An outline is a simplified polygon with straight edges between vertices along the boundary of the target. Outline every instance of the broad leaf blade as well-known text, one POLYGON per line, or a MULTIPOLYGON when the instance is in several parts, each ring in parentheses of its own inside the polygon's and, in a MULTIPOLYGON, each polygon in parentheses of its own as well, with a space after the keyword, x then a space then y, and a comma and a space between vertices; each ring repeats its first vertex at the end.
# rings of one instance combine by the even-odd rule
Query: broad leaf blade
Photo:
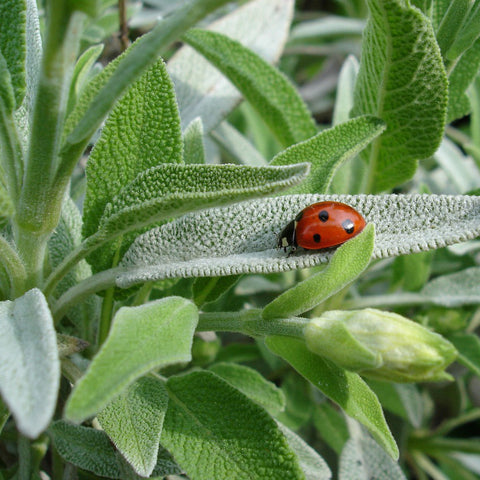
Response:
POLYGON ((179 297, 169 297, 137 307, 123 307, 116 314, 110 334, 91 364, 85 376, 80 379, 70 397, 66 407, 66 418, 79 422, 93 415, 104 407, 118 395, 126 387, 138 378, 153 369, 176 363, 189 361, 191 357, 191 347, 193 335, 198 319, 197 309, 190 301, 179 297))
POLYGON ((302 341, 286 337, 267 337, 266 342, 268 348, 291 364, 300 374, 309 380, 312 384, 333 401, 337 403, 348 415, 365 425, 377 441, 392 458, 398 458, 398 448, 385 420, 380 404, 376 396, 362 379, 356 374, 342 369, 330 362, 314 354, 307 349, 302 341))
POLYGON ((118 449, 137 473, 144 477, 150 476, 157 462, 159 442, 168 401, 167 393, 164 385, 160 380, 149 377, 144 377, 139 379, 124 391, 102 411, 98 414, 98 419, 103 429, 118 449))
POLYGON ((290 147, 279 154, 272 160, 271 165, 286 165, 308 160, 311 164, 311 172, 308 180, 292 190, 292 193, 326 193, 336 172, 346 160, 355 156, 375 138, 385 130, 385 124, 377 118, 369 116, 362 116, 330 128, 303 142, 290 147))
POLYGON ((370 223, 361 234, 347 242, 337 249, 326 269, 297 284, 276 298, 264 308, 262 315, 265 319, 280 317, 284 318, 306 312, 347 286, 365 270, 369 264, 374 247, 374 227, 370 223))
POLYGON ((380 191, 389 189, 411 178, 415 172, 418 160, 428 157, 434 153, 442 139, 445 123, 447 100, 447 79, 442 58, 431 24, 421 11, 411 6, 404 0, 368 0, 370 15, 364 33, 361 63, 357 81, 353 115, 370 114, 381 118, 388 126, 386 132, 369 147, 363 154, 369 165, 370 173, 367 191, 380 191))
POLYGON ((250 50, 244 47, 239 43, 222 34, 210 31, 190 30, 184 37, 185 41, 201 53, 221 71, 225 74, 257 111, 270 128, 282 145, 288 146, 304 140, 314 135, 317 131, 315 124, 302 99, 287 79, 281 73, 250 50))
POLYGON ((57 349, 56 337, 51 314, 46 300, 40 290, 33 289, 14 301, 5 301, 0 303, 0 381, 0 391, 4 400, 15 418, 18 429, 28 438, 36 438, 49 424, 55 408, 60 375, 60 366, 57 349))
MULTIPOLYGON (((195 118, 201 117, 206 134, 223 121, 228 114, 237 106, 241 99, 241 95, 235 87, 214 67, 203 57, 186 44, 172 58, 168 63, 168 70, 174 82, 182 121, 183 128, 189 125, 195 118)), ((293 14, 294 0, 255 0, 244 4, 210 25, 209 29, 226 34, 231 38, 241 41, 243 45, 260 55, 263 59, 270 63, 276 62, 279 58, 287 39, 293 14)))
POLYGON ((214 478, 235 478, 249 480, 263 480, 283 478, 302 478, 302 473, 294 455, 273 419, 261 408, 227 383, 210 372, 194 372, 187 375, 169 378, 167 385, 170 399, 161 439, 161 443, 171 452, 178 463, 191 478, 210 480, 214 478))
POLYGON ((140 282, 178 276, 215 276, 245 273, 269 273, 309 267, 328 262, 333 253, 331 249, 309 252, 297 251, 295 255, 288 256, 276 248, 278 234, 301 210, 312 203, 329 200, 347 203, 360 212, 368 222, 375 225, 375 247, 373 253, 375 259, 429 250, 468 240, 480 235, 480 197, 437 195, 385 195, 381 196, 365 195, 292 195, 251 201, 220 209, 213 209, 184 216, 175 221, 153 229, 138 237, 124 257, 121 263, 122 269, 117 278, 117 285, 124 288, 140 282))

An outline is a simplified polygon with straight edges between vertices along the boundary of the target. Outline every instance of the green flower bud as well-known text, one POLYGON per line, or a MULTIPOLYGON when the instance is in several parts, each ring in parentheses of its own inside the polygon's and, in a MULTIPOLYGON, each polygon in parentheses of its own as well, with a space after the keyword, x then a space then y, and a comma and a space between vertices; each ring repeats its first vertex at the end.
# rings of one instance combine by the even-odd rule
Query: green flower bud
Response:
POLYGON ((307 347, 313 352, 334 362, 345 369, 359 372, 363 375, 376 379, 397 382, 413 382, 447 380, 452 377, 443 370, 456 358, 457 352, 453 345, 441 336, 414 322, 394 313, 371 309, 354 311, 326 311, 321 317, 313 319, 306 326, 304 332, 307 347))

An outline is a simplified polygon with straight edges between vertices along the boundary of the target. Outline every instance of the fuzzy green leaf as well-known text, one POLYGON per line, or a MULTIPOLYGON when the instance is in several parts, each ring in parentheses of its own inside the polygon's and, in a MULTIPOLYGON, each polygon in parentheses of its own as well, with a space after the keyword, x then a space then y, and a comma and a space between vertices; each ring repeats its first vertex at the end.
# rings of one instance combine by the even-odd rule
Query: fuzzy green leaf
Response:
MULTIPOLYGON (((473 2, 467 2, 470 4, 471 8, 467 15, 464 16, 465 20, 461 27, 461 30, 456 37, 454 42, 447 53, 448 60, 453 60, 470 48, 475 41, 480 35, 480 25, 478 21, 478 17, 480 13, 480 3, 476 0, 473 2)), ((450 2, 446 2, 448 6, 450 2)))
POLYGON ((16 106, 20 106, 23 100, 26 86, 25 73, 26 46, 25 43, 26 19, 26 12, 27 8, 25 0, 3 0, 0 4, 0 17, 1 21, 0 36, 0 51, 5 60, 9 70, 13 87, 16 106))
POLYGON ((98 415, 98 419, 103 429, 118 449, 137 473, 144 477, 150 476, 157 462, 159 443, 168 401, 167 393, 164 385, 160 380, 148 377, 144 377, 139 379, 125 390, 103 410, 98 415))
POLYGON ((269 273, 309 267, 328 262, 333 253, 332 249, 308 252, 298 250, 294 255, 289 256, 276 248, 278 234, 301 210, 312 203, 329 200, 347 203, 360 212, 368 222, 375 225, 375 245, 372 258, 376 259, 434 249, 465 241, 480 235, 480 197, 469 196, 425 195, 357 195, 295 195, 255 200, 228 207, 188 214, 175 221, 153 229, 138 237, 120 263, 122 269, 117 276, 117 285, 124 288, 140 282, 172 277, 208 276, 231 275, 245 273, 269 273))
POLYGON ((329 402, 325 401, 318 405, 317 405, 313 415, 313 421, 318 433, 325 443, 338 455, 340 455, 342 449, 349 437, 348 429, 345 416, 329 402))
POLYGON ((201 53, 221 71, 226 75, 258 112, 270 128, 282 145, 287 146, 300 142, 314 135, 317 131, 315 124, 304 102, 286 77, 256 54, 236 41, 222 34, 210 31, 190 30, 184 37, 185 41, 201 53))
POLYGON ((198 319, 197 309, 190 301, 179 297, 169 297, 137 307, 122 307, 115 316, 109 336, 92 362, 84 377, 80 379, 70 397, 66 407, 66 418, 79 422, 95 414, 121 393, 124 388, 152 369, 181 362, 188 362, 191 358, 191 348, 193 335, 198 319))
POLYGON ((347 286, 366 269, 370 261, 374 247, 374 228, 371 224, 366 227, 362 233, 338 248, 331 259, 327 268, 303 281, 297 284, 276 298, 264 308, 262 315, 265 319, 280 317, 284 318, 306 312, 347 286))
POLYGON ((448 337, 449 341, 451 341, 459 353, 458 362, 465 366, 475 374, 480 377, 480 340, 476 334, 470 334, 458 333, 448 337))
POLYGON ((285 165, 307 161, 311 162, 311 172, 308 179, 299 186, 292 189, 292 193, 327 193, 335 173, 346 160, 355 156, 375 138, 385 130, 385 124, 380 120, 371 116, 362 116, 330 128, 303 142, 290 147, 274 157, 270 165, 285 165))
POLYGON ((389 189, 411 178, 416 170, 418 160, 428 157, 434 153, 442 139, 445 123, 447 100, 447 79, 442 58, 431 24, 421 11, 411 6, 404 0, 368 0, 370 15, 364 34, 361 63, 356 88, 353 115, 372 114, 384 120, 387 125, 386 132, 362 153, 370 169, 367 191, 380 191, 389 189))
POLYGON ((192 121, 185 131, 183 136, 184 144, 184 162, 187 164, 205 164, 205 150, 203 138, 204 133, 202 119, 198 117, 193 121, 192 121))
POLYGON ((263 409, 226 382, 210 372, 200 371, 181 376, 168 378, 167 385, 169 396, 169 405, 160 442, 173 454, 175 459, 191 478, 202 480, 210 480, 216 478, 232 478, 250 480, 259 479, 263 480, 283 478, 298 479, 303 478, 297 459, 289 447, 285 438, 274 421, 263 409))
POLYGON ((366 426, 376 440, 392 458, 398 458, 398 449, 387 425, 379 402, 376 396, 358 374, 344 370, 332 363, 314 354, 307 349, 303 341, 297 339, 277 336, 278 337, 267 337, 266 342, 269 349, 283 358, 325 395, 335 402, 350 416, 366 426))
POLYGON ((51 314, 46 300, 41 291, 37 289, 32 289, 14 301, 6 301, 0 302, 0 381, 0 391, 5 402, 14 416, 18 429, 29 438, 36 438, 48 425, 54 412, 59 385, 60 369, 55 331, 51 314))
POLYGON ((463 24, 468 17, 468 15, 472 3, 471 0, 452 0, 449 7, 445 13, 436 35, 438 44, 444 57, 448 57, 448 52, 463 24))
POLYGON ((96 231, 107 204, 140 174, 149 168, 161 164, 182 162, 182 142, 179 117, 172 85, 162 59, 151 67, 128 91, 117 104, 110 115, 99 139, 96 144, 87 164, 87 188, 84 207, 84 236, 88 237, 96 231))
POLYGON ((206 303, 210 303, 216 301, 238 282, 240 276, 236 275, 221 277, 200 277, 196 278, 192 288, 193 299, 196 305, 200 307, 206 303))
POLYGON ((216 363, 208 369, 215 373, 240 391, 263 407, 273 416, 284 410, 285 406, 285 398, 282 391, 271 382, 267 381, 260 373, 251 368, 233 363, 216 363))
MULTIPOLYGON (((228 114, 236 107, 241 99, 241 95, 235 87, 212 65, 201 55, 186 44, 172 58, 168 63, 168 70, 175 84, 183 128, 189 125, 195 118, 200 117, 203 123, 205 132, 209 132, 225 119, 228 114)), ((268 64, 278 61, 289 33, 290 24, 293 16, 294 0, 257 0, 248 2, 211 24, 208 28, 227 35, 231 38, 241 41, 243 45, 260 55, 268 64)))
POLYGON ((251 167, 232 165, 161 165, 143 172, 114 198, 106 207, 99 226, 102 233, 111 235, 147 225, 190 211, 238 201, 254 197, 273 193, 296 184, 305 178, 309 170, 308 164, 304 163, 287 167, 251 167))

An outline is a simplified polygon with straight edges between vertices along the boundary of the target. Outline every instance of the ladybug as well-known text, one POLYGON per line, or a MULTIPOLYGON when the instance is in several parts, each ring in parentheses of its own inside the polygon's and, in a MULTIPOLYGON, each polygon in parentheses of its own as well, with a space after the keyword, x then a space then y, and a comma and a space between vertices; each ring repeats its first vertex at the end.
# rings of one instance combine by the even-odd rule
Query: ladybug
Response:
POLYGON ((364 229, 366 222, 364 218, 353 208, 343 203, 331 201, 326 201, 313 204, 302 210, 282 231, 278 237, 278 248, 283 248, 286 253, 288 247, 291 254, 299 247, 309 250, 316 250, 340 245, 357 235, 364 229))

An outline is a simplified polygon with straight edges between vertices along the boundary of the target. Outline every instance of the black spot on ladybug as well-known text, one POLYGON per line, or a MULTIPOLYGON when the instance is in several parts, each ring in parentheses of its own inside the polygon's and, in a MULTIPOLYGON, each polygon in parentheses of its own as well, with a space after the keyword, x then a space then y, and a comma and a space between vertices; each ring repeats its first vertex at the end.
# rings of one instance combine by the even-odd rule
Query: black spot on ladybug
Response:
POLYGON ((295 221, 298 222, 300 221, 303 216, 303 211, 300 211, 295 218, 295 221))
POLYGON ((316 233, 313 236, 313 238, 314 242, 319 243, 320 243, 321 239, 321 238, 320 234, 316 233))
POLYGON ((329 216, 328 212, 325 210, 323 210, 319 212, 318 216, 321 222, 326 222, 328 220, 329 216))
POLYGON ((347 234, 352 234, 354 231, 354 224, 352 220, 348 219, 342 222, 342 226, 347 234))

